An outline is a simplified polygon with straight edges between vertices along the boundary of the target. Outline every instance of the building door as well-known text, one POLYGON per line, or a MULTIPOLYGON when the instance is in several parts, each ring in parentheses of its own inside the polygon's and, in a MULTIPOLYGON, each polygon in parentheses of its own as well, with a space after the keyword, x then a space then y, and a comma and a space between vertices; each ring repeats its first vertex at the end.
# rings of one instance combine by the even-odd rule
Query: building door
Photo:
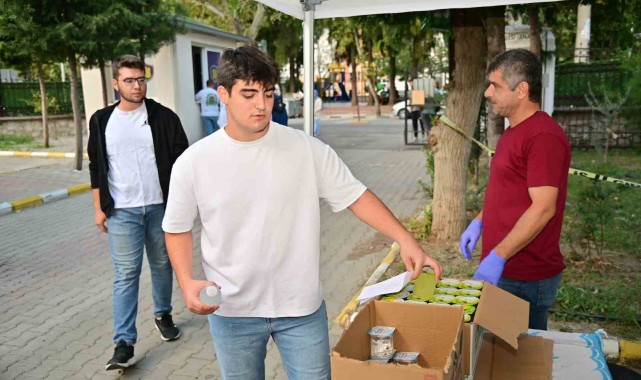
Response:
POLYGON ((200 47, 192 46, 192 62, 193 74, 194 94, 201 90, 204 86, 203 74, 202 69, 202 48, 200 47))

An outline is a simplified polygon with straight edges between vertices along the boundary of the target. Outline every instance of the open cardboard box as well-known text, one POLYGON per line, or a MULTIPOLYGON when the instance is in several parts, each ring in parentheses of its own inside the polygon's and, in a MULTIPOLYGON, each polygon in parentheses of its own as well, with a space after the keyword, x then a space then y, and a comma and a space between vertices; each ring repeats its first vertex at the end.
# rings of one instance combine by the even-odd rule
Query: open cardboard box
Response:
POLYGON ((475 313, 473 322, 464 324, 464 334, 463 352, 465 373, 468 379, 473 379, 479 356, 485 330, 489 331, 515 349, 518 349, 518 338, 520 334, 527 332, 529 321, 529 303, 495 286, 486 282, 483 288, 479 302, 475 313))
POLYGON ((553 341, 539 336, 520 336, 518 344, 520 349, 516 350, 490 333, 485 333, 480 352, 478 365, 475 372, 474 380, 508 380, 512 379, 529 380, 552 380, 553 350, 553 341))
POLYGON ((360 380, 381 380, 396 379, 419 380, 460 380, 464 378, 463 365, 461 358, 463 323, 463 308, 439 305, 371 301, 361 310, 350 325, 342 334, 331 354, 331 372, 333 380, 360 380), (394 334, 394 346, 397 351, 406 351, 419 352, 418 364, 409 365, 387 364, 368 362, 370 355, 370 342, 369 329, 374 326, 389 326, 397 328, 394 334))

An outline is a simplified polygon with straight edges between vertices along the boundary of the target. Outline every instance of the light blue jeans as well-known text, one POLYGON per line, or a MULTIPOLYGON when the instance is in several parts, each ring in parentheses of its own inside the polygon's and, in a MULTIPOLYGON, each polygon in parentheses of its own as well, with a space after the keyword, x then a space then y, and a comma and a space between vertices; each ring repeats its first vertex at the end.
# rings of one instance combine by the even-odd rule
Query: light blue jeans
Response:
POLYGON ((318 136, 320 132, 320 119, 314 119, 314 136, 318 136))
POLYGON ((530 303, 529 316, 529 328, 543 330, 547 330, 548 312, 554 303, 561 280, 562 276, 562 272, 551 278, 535 281, 524 281, 502 278, 499 280, 498 287, 530 303))
POLYGON ((152 294, 154 305, 154 315, 159 316, 172 311, 171 298, 172 300, 173 274, 171 265, 165 245, 164 234, 161 225, 165 210, 164 203, 150 206, 116 209, 107 221, 109 246, 115 275, 113 286, 114 344, 123 339, 129 344, 134 344, 137 339, 136 320, 138 305, 139 283, 143 261, 143 249, 146 249, 151 274, 152 294))
POLYGON ((219 117, 217 116, 201 116, 206 135, 209 135, 215 132, 219 129, 218 122, 219 117))
POLYGON ((310 315, 301 317, 267 318, 245 317, 224 317, 213 314, 209 315, 210 331, 213 337, 215 350, 223 380, 263 380, 265 376, 265 368, 266 346, 271 335, 277 345, 289 380, 323 380, 330 379, 330 366, 328 324, 325 303, 323 302, 317 311, 310 315))

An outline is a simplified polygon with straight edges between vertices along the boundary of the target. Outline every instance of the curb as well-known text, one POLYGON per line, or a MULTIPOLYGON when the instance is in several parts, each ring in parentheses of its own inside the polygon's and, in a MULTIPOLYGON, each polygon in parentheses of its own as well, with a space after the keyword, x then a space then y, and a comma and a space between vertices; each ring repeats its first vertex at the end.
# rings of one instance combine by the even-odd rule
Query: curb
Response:
POLYGON ((641 342, 634 342, 623 340, 619 341, 620 351, 620 357, 623 359, 641 359, 641 342))
MULTIPOLYGON (((75 158, 75 153, 53 152, 42 152, 20 151, 0 151, 0 157, 28 157, 51 158, 75 158)), ((87 153, 84 153, 83 156, 84 159, 88 159, 87 153)))
POLYGON ((351 315, 355 312, 359 305, 357 298, 364 287, 377 283, 389 266, 394 260, 396 256, 400 251, 400 247, 395 241, 391 246, 387 254, 363 286, 343 308, 334 320, 334 322, 340 325, 345 329, 348 325, 350 323, 351 315))
POLYGON ((0 215, 6 215, 26 208, 35 207, 47 203, 71 197, 85 192, 91 190, 90 182, 72 186, 63 189, 55 190, 37 195, 8 202, 4 202, 0 203, 0 215))

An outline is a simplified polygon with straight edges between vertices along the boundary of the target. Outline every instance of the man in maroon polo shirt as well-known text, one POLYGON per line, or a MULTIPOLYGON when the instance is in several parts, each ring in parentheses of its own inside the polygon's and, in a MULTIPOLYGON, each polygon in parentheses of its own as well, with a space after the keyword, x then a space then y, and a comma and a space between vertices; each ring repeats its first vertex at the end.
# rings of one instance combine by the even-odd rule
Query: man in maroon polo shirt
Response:
POLYGON ((469 260, 478 240, 482 233, 483 238, 481 262, 473 278, 489 282, 529 302, 530 306, 529 328, 547 330, 547 314, 555 299, 561 279, 561 273, 565 267, 559 245, 567 188, 567 179, 571 156, 569 143, 563 130, 551 117, 540 109, 541 87, 541 64, 533 53, 524 49, 508 50, 496 57, 488 69, 488 87, 484 94, 492 104, 494 112, 508 119, 510 127, 506 129, 497 146, 496 153, 492 160, 483 209, 475 218, 461 236, 460 243, 461 253, 469 260))

